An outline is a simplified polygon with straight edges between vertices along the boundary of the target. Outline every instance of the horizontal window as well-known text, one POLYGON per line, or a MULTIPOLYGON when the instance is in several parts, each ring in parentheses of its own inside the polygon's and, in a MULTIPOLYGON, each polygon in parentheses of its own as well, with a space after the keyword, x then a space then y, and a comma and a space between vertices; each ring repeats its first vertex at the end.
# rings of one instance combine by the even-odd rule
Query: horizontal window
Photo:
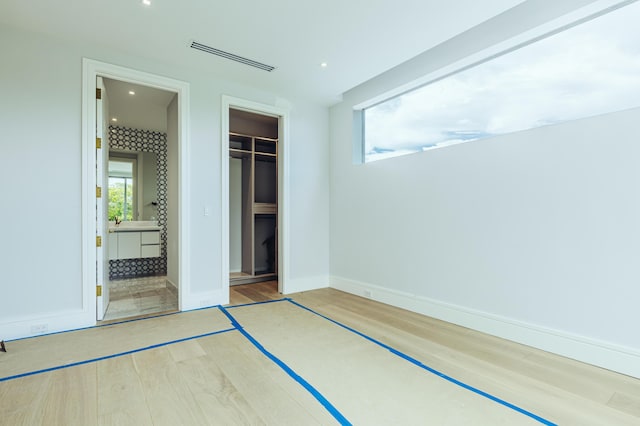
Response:
POLYGON ((640 19, 640 3, 636 2, 476 65, 412 91, 364 109, 364 161, 368 162, 484 138, 636 107, 640 105, 640 34, 636 26, 640 19))

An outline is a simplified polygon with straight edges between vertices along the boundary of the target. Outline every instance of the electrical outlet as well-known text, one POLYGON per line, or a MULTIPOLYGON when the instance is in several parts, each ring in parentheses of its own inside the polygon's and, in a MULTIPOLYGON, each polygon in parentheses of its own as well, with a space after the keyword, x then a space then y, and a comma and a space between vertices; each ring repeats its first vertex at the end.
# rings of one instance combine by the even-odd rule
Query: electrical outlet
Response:
POLYGON ((47 332, 48 330, 48 325, 46 324, 35 324, 31 326, 31 334, 43 334, 47 332))
POLYGON ((364 291, 364 296, 368 298, 372 298, 372 294, 371 290, 367 289, 365 290, 364 291))

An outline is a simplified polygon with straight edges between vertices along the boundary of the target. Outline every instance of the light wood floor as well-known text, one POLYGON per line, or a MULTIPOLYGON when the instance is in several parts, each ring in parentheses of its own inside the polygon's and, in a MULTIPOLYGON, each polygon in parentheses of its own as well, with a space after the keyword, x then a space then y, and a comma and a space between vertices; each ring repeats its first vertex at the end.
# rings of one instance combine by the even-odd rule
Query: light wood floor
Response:
MULTIPOLYGON (((235 331, 197 338, 86 364, 0 382, 0 425, 87 425, 130 424, 134 425, 267 424, 336 424, 335 420, 306 392, 235 331)), ((534 349, 331 289, 286 295, 322 314, 362 332, 463 382, 529 410, 555 423, 566 425, 640 425, 640 380, 632 378, 534 349)), ((230 295, 231 305, 279 299, 276 282, 231 287, 230 295)), ((155 319, 166 322, 157 326, 140 328, 151 342, 160 341, 182 314, 155 319)), ((44 356, 62 351, 54 336, 46 336, 46 350, 42 348, 45 337, 28 340, 44 356)), ((128 345, 137 332, 133 323, 116 325, 109 332, 125 334, 128 345)), ((207 325, 200 327, 199 332, 223 326, 219 320, 214 324, 206 311, 200 314, 207 325)), ((5 377, 3 359, 6 354, 0 353, 0 378, 5 377)), ((24 355, 22 368, 29 370, 30 357, 24 355)), ((17 342, 8 342, 8 352, 17 350, 17 342)), ((118 339, 114 337, 112 352, 119 353, 118 339)), ((83 346, 77 343, 77 357, 82 358, 83 346)), ((434 424, 416 417, 414 424, 434 424)), ((175 336, 188 335, 189 328, 183 328, 175 336)), ((488 424, 480 415, 473 424, 488 424)), ((63 334, 59 338, 68 340, 73 335, 63 334)), ((320 371, 327 363, 319 362, 317 367, 320 371)), ((352 368, 365 368, 361 364, 356 362, 352 368)), ((343 347, 344 354, 350 352, 349 347, 343 347)), ((73 347, 73 339, 64 345, 73 347)), ((452 420, 445 424, 462 424, 452 420)))
POLYGON ((268 282, 230 286, 230 305, 237 305, 246 303, 263 302, 263 301, 279 299, 285 297, 282 294, 278 293, 278 281, 266 281, 268 282))

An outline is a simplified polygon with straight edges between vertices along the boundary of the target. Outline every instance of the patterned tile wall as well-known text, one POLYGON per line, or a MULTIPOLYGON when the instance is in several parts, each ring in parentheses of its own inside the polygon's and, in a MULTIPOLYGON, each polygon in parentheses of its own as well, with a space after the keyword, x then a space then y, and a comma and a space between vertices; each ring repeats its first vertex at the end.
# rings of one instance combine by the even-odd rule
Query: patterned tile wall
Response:
POLYGON ((131 151, 144 152, 151 152, 157 154, 157 184, 158 192, 157 196, 158 210, 157 220, 160 227, 161 249, 161 257, 152 258, 109 260, 109 279, 119 279, 158 275, 166 275, 167 269, 167 178, 168 174, 167 157, 167 137, 166 133, 109 125, 109 148, 131 151))

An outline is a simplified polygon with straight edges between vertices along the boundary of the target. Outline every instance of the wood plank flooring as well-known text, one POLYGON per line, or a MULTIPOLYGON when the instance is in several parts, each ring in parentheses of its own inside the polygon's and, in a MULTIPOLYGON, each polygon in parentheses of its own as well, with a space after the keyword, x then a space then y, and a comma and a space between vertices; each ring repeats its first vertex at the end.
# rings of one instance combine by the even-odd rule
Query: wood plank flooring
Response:
POLYGON ((527 415, 442 378, 425 370, 381 346, 357 334, 287 301, 274 303, 245 306, 228 310, 242 327, 274 355, 314 386, 344 417, 354 424, 397 424, 401 425, 414 424, 421 420, 424 424, 446 425, 450 424, 477 424, 480 418, 482 424, 534 425, 540 423, 527 415))
MULTIPOLYGON (((421 359, 427 359, 430 366, 451 375, 457 379, 495 395, 500 395, 505 389, 514 391, 528 401, 527 405, 537 414, 550 419, 564 419, 560 424, 593 425, 640 425, 640 419, 635 408, 640 401, 640 380, 471 330, 448 323, 331 289, 296 294, 293 298, 317 311, 375 338, 411 356, 421 359), (618 392, 628 396, 624 403, 617 405, 614 398, 618 392)), ((520 397, 511 400, 519 403, 520 397)))
POLYGON ((278 293, 278 281, 267 281, 258 283, 230 286, 230 305, 237 305, 246 303, 263 302, 263 301, 279 299, 285 297, 281 294, 278 293))
MULTIPOLYGON (((308 424, 333 424, 337 423, 319 403, 235 330, 82 365, 0 382, 0 425, 107 425, 308 424)), ((463 382, 510 401, 554 422, 565 425, 640 425, 640 380, 598 368, 332 289, 323 289, 286 296, 322 314, 362 332, 463 382)), ((230 294, 231 305, 280 299, 276 281, 231 287, 230 294)), ((149 327, 148 333, 163 337, 172 323, 168 321, 157 327, 149 327)), ((46 336, 48 350, 54 355, 60 348, 54 336, 46 336)), ((6 375, 7 354, 0 353, 0 379, 6 375)), ((73 359, 80 357, 86 349, 79 341, 73 359)), ((23 369, 28 369, 34 359, 25 353, 23 369)), ((116 325, 125 336, 132 330, 127 324, 116 325)), ((16 342, 8 342, 9 354, 17 350, 16 342)), ((425 424, 425 419, 416 418, 414 424, 425 424)), ((481 416, 474 424, 487 424, 481 416)), ((40 338, 31 339, 36 345, 40 338)))
POLYGON ((10 350, 0 358, 0 378, 33 372, 110 356, 124 352, 128 352, 211 333, 230 328, 228 319, 216 308, 211 308, 150 318, 119 324, 108 325, 14 341, 10 343, 10 350))

